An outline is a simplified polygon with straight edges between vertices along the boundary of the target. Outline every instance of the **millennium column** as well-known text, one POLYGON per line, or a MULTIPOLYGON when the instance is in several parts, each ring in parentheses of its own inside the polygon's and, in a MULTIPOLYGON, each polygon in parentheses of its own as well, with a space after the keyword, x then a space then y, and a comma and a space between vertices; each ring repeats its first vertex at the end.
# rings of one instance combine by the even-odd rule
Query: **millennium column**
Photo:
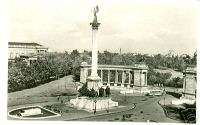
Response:
MULTIPOLYGON (((94 9, 94 20, 90 23, 92 30, 92 66, 91 75, 86 79, 87 87, 89 90, 93 89, 98 92, 99 92, 99 88, 103 86, 101 80, 101 79, 98 75, 97 71, 98 65, 97 66, 98 60, 98 55, 97 42, 97 38, 96 38, 99 25, 101 24, 99 22, 98 24, 97 17, 98 7, 97 5, 94 9)), ((76 97, 78 98, 72 99, 70 100, 70 104, 72 104, 75 108, 82 109, 86 109, 86 111, 94 111, 94 113, 97 111, 103 110, 114 107, 118 106, 118 102, 115 102, 111 100, 111 96, 110 98, 103 98, 99 99, 96 95, 94 98, 76 97)), ((101 76, 103 79, 103 74, 101 76)))
POLYGON ((91 76, 88 77, 87 81, 87 85, 88 89, 92 89, 92 87, 95 91, 99 91, 97 90, 102 86, 101 83, 101 78, 98 76, 97 71, 98 55, 97 39, 96 35, 97 37, 98 28, 100 24, 97 20, 97 13, 99 10, 97 5, 94 9, 94 18, 92 22, 90 23, 92 30, 92 65, 91 76))

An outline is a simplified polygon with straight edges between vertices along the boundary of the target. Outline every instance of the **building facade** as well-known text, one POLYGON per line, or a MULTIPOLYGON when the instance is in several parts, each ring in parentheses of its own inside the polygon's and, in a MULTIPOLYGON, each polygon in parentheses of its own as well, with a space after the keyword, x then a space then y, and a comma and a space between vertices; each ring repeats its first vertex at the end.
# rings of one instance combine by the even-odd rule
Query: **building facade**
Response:
MULTIPOLYGON (((99 75, 101 79, 101 83, 105 86, 109 85, 110 87, 115 86, 127 88, 142 87, 147 87, 147 77, 148 67, 145 65, 126 66, 112 65, 98 65, 98 77, 99 75)), ((85 62, 84 61, 81 65, 81 69, 80 80, 81 83, 86 83, 87 81, 88 76, 90 76, 91 72, 91 65, 89 65, 85 62)))
POLYGON ((8 45, 8 59, 11 60, 17 57, 26 56, 41 54, 46 53, 48 50, 48 48, 41 45, 37 43, 31 42, 9 42, 8 45))

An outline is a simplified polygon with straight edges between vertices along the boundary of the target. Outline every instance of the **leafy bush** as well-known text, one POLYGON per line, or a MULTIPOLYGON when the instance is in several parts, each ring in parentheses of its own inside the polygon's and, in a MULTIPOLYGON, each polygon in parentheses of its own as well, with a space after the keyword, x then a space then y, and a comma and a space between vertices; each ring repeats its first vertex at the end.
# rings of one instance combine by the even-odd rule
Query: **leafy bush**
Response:
POLYGON ((173 96, 177 98, 179 98, 183 95, 178 93, 172 92, 167 92, 165 93, 173 96))
POLYGON ((172 74, 170 73, 162 73, 156 72, 152 69, 150 69, 147 75, 147 81, 148 79, 147 83, 150 85, 165 85, 170 78, 172 74))
POLYGON ((176 78, 172 78, 172 79, 165 83, 165 86, 178 88, 182 88, 183 86, 183 78, 177 77, 176 78))
POLYGON ((83 87, 78 90, 79 94, 79 96, 83 96, 92 97, 97 97, 98 96, 98 92, 97 92, 93 89, 89 90, 87 87, 87 84, 85 84, 82 86, 83 87))

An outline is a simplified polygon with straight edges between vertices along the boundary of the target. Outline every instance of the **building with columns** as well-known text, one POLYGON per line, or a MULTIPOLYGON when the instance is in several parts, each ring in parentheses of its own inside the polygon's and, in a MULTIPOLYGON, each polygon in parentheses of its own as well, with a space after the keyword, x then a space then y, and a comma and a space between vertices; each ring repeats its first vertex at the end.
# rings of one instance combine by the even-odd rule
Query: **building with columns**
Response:
MULTIPOLYGON (((98 75, 101 79, 101 83, 105 86, 109 85, 112 89, 113 88, 112 86, 124 87, 125 88, 143 87, 147 87, 147 77, 148 67, 145 65, 135 64, 134 66, 130 66, 112 65, 98 65, 98 70, 97 68, 98 75)), ((87 81, 88 76, 90 76, 91 72, 91 65, 89 65, 85 62, 84 61, 81 65, 81 69, 80 80, 81 83, 86 83, 87 81)))
POLYGON ((45 47, 44 46, 34 42, 9 42, 8 45, 8 59, 11 60, 17 57, 27 57, 31 55, 34 55, 46 53, 49 50, 47 49, 49 48, 45 47))

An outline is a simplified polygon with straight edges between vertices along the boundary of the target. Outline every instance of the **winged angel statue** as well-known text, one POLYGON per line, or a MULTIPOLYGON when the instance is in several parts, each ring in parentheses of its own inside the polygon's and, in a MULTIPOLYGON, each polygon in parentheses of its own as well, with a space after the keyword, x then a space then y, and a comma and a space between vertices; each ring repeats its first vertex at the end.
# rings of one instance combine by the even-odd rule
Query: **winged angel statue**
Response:
POLYGON ((94 16, 93 23, 98 23, 97 20, 97 14, 99 10, 98 6, 96 6, 95 8, 94 6, 93 14, 94 12, 94 16))

